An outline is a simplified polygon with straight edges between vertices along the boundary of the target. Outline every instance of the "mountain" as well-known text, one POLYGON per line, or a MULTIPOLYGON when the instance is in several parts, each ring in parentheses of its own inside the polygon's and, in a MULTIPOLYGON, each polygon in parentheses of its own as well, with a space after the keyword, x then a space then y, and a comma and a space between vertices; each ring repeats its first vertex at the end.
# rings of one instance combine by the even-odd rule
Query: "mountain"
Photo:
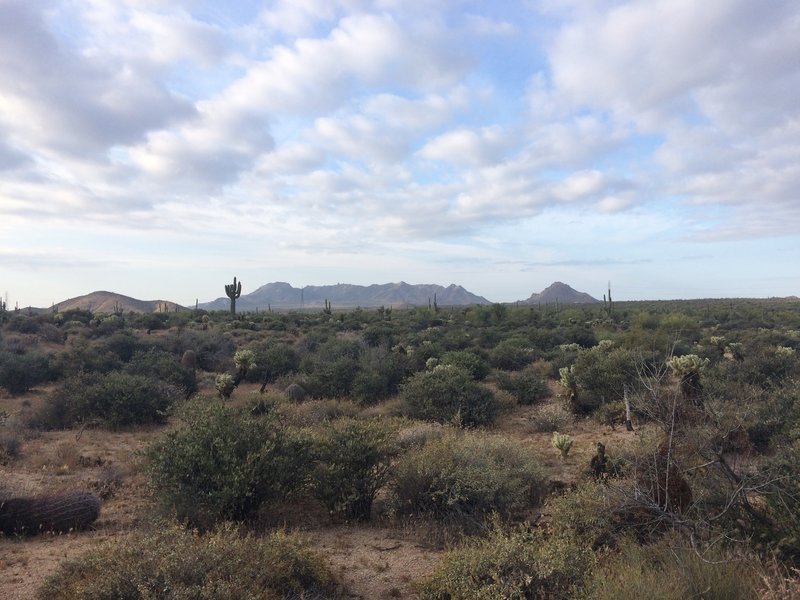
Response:
POLYGON ((120 310, 130 313, 144 313, 172 311, 183 308, 173 302, 159 300, 145 301, 107 291, 96 291, 89 294, 66 300, 57 304, 56 308, 62 312, 74 309, 88 310, 92 312, 111 313, 120 310))
POLYGON ((528 299, 521 302, 521 304, 553 303, 557 302, 564 304, 596 303, 600 301, 586 293, 580 292, 566 284, 561 282, 555 282, 539 293, 533 293, 528 299))
MULTIPOLYGON (((326 300, 335 308, 392 306, 427 305, 435 299, 439 306, 451 306, 481 304, 491 304, 487 299, 470 293, 462 287, 452 284, 447 287, 431 284, 412 285, 404 282, 364 286, 348 284, 342 284, 296 288, 285 282, 274 282, 262 286, 248 294, 243 294, 236 302, 237 310, 265 310, 269 307, 277 309, 323 308, 326 300)), ((225 310, 230 308, 230 300, 226 297, 221 297, 211 302, 200 304, 200 308, 208 310, 225 310)))

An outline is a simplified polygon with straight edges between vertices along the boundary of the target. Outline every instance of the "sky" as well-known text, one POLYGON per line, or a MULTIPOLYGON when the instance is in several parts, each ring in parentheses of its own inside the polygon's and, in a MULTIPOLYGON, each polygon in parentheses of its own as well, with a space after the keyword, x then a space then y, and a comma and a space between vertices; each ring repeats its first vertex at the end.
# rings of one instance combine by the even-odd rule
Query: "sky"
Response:
POLYGON ((795 0, 270 0, 0 0, 0 292, 11 305, 43 307, 99 289, 147 300, 164 299, 187 305, 224 296, 224 285, 237 276, 246 294, 271 281, 286 281, 297 287, 341 283, 454 283, 497 303, 521 300, 559 280, 600 299, 610 283, 615 300, 800 295, 800 4, 795 0))

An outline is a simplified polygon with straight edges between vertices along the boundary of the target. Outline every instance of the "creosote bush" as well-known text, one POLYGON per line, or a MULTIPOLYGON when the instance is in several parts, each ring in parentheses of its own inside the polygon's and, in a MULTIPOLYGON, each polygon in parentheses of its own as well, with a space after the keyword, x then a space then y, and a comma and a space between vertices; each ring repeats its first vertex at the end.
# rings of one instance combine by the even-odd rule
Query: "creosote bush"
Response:
POLYGON ((702 556, 686 541, 674 536, 647 546, 641 546, 631 539, 621 545, 622 553, 607 556, 606 560, 600 563, 587 585, 586 597, 596 600, 636 600, 642 598, 657 600, 682 600, 688 598, 701 598, 709 600, 755 600, 762 597, 758 591, 764 580, 764 571, 755 557, 735 557, 716 550, 712 555, 702 556))
POLYGON ((198 399, 184 407, 185 427, 171 433, 148 449, 149 471, 156 495, 167 510, 175 513, 178 519, 200 527, 207 527, 220 520, 241 520, 254 517, 262 506, 272 502, 281 502, 308 485, 312 443, 307 436, 283 426, 269 414, 259 419, 239 415, 218 401, 198 399))
POLYGON ((37 417, 38 424, 46 428, 64 428, 92 420, 98 420, 112 428, 126 427, 134 425, 160 423, 164 421, 168 411, 175 401, 183 396, 182 389, 148 376, 115 371, 107 374, 82 374, 64 381, 50 394, 37 417))
POLYGON ((265 538, 242 534, 231 526, 203 535, 173 526, 168 526, 156 531, 132 535, 121 543, 117 540, 82 556, 62 563, 38 590, 37 597, 43 600, 71 600, 77 598, 153 599, 176 600, 189 598, 203 600, 258 598, 268 600, 295 598, 333 599, 341 597, 341 586, 324 562, 298 536, 277 532, 265 538))
POLYGON ((493 421, 501 407, 490 390, 477 383, 467 371, 450 365, 440 365, 429 371, 415 373, 401 387, 400 397, 406 405, 406 414, 412 418, 442 422, 455 422, 468 426, 489 424, 493 421))
POLYGON ((548 397, 550 393, 546 380, 542 377, 531 367, 517 373, 510 373, 502 371, 498 372, 495 376, 495 381, 500 389, 513 395, 517 402, 522 405, 532 405, 548 397))
POLYGON ((359 521, 369 520, 373 502, 377 493, 384 485, 389 476, 392 462, 398 451, 396 441, 399 424, 381 420, 358 420, 345 418, 323 424, 316 443, 317 462, 313 472, 313 487, 315 495, 331 513, 359 521))
POLYGON ((518 518, 542 500, 545 491, 546 479, 544 470, 534 455, 516 442, 500 436, 470 431, 450 431, 403 455, 396 464, 390 488, 392 507, 397 514, 433 518, 447 525, 467 531, 479 528, 490 514, 495 513, 504 518, 518 518))
POLYGON ((591 551, 562 536, 553 536, 547 539, 538 531, 530 532, 520 528, 508 531, 496 526, 489 536, 471 540, 463 547, 449 552, 435 572, 418 587, 422 600, 485 600, 508 599, 518 600, 537 599, 570 600, 579 596, 587 574, 591 572, 595 559, 591 551))

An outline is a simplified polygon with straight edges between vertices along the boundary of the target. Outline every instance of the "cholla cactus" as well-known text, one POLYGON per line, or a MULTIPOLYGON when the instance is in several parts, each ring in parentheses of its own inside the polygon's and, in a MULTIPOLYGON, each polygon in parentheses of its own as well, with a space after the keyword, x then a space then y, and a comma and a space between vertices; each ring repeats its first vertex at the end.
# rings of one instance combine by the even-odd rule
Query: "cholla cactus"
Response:
POLYGON ((563 394, 568 404, 572 405, 575 397, 577 394, 577 382, 574 371, 574 366, 560 368, 559 371, 560 378, 559 383, 563 389, 563 394))
POLYGON ((731 343, 726 346, 725 351, 727 353, 729 353, 734 360, 741 361, 744 359, 743 346, 741 343, 731 343))
POLYGON ((702 406, 703 387, 701 381, 701 372, 709 363, 708 358, 702 359, 699 356, 692 354, 674 357, 667 361, 668 366, 672 369, 674 375, 680 378, 680 383, 681 391, 685 399, 690 400, 697 406, 702 406))
POLYGON ((711 345, 715 347, 720 356, 720 357, 724 357, 726 344, 725 336, 711 336, 709 340, 711 345))
POLYGON ((257 365, 255 359, 255 355, 252 350, 244 349, 242 350, 238 350, 234 355, 234 363, 236 370, 236 374, 234 382, 234 387, 238 385, 251 369, 254 369, 257 365))
POLYGON ((553 432, 552 446, 560 451, 562 460, 566 460, 569 451, 573 445, 574 439, 567 434, 562 434, 557 431, 553 432))
POLYGON ((222 399, 229 399, 236 386, 234 379, 229 373, 218 374, 215 381, 215 387, 222 399))

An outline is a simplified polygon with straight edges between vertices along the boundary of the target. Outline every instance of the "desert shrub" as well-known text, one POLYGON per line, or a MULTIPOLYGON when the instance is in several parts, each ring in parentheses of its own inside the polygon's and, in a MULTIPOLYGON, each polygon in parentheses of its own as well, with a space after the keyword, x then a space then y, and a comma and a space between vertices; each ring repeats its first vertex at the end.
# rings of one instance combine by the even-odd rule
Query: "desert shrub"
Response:
POLYGON ((196 379, 194 370, 183 366, 176 356, 163 350, 153 349, 147 351, 135 353, 125 368, 126 373, 150 376, 161 380, 178 388, 186 395, 196 391, 196 379))
POLYGON ((303 369, 307 375, 304 386, 311 395, 318 398, 338 398, 350 395, 354 380, 359 369, 359 360, 361 352, 361 346, 356 342, 349 340, 332 338, 318 347, 316 352, 308 356, 303 362, 303 369))
POLYGON ((800 566, 800 482, 796 476, 800 469, 800 441, 793 444, 788 445, 763 465, 764 470, 772 476, 765 496, 770 522, 763 530, 763 542, 767 547, 761 549, 775 552, 782 560, 800 566))
POLYGON ((117 540, 77 558, 62 563, 37 591, 37 598, 51 600, 64 600, 78 598, 97 598, 134 599, 157 598, 165 600, 192 598, 196 600, 262 598, 269 600, 285 598, 338 599, 340 587, 332 573, 321 559, 299 537, 278 531, 265 538, 242 534, 230 526, 204 535, 171 526, 152 532, 135 534, 121 542, 117 540))
POLYGON ((396 439, 398 425, 382 420, 339 419, 324 424, 316 444, 317 462, 313 474, 313 487, 315 495, 325 506, 331 514, 338 514, 348 519, 369 520, 374 499, 387 480, 391 463, 397 452, 396 439))
POLYGON ((391 350, 383 345, 379 347, 369 347, 364 350, 359 359, 359 369, 353 380, 352 389, 352 396, 363 405, 374 404, 396 394, 401 383, 409 372, 407 359, 405 355, 391 350))
POLYGON ((102 352, 106 350, 112 353, 122 362, 126 362, 130 361, 134 354, 142 349, 143 347, 138 338, 129 330, 119 330, 105 338, 102 341, 98 346, 98 350, 102 352))
POLYGON ((574 416, 560 404, 544 404, 538 407, 529 415, 530 427, 533 432, 550 432, 565 428, 574 421, 574 416))
POLYGON ((289 424, 300 427, 315 425, 345 417, 354 417, 360 412, 360 407, 352 401, 332 399, 317 399, 303 402, 298 404, 294 403, 282 403, 277 408, 277 413, 281 419, 289 424))
POLYGON ((590 550, 573 543, 567 538, 556 536, 546 539, 540 533, 516 529, 506 532, 496 527, 487 538, 473 539, 463 547, 449 552, 435 572, 419 586, 420 597, 425 600, 493 600, 498 599, 521 600, 542 598, 567 600, 577 597, 596 560, 590 550))
POLYGON ((448 433, 430 441, 420 448, 409 451, 398 460, 391 485, 392 506, 399 515, 411 515, 429 517, 464 530, 470 530, 480 526, 489 514, 496 513, 505 519, 518 517, 541 501, 545 486, 544 470, 533 454, 515 442, 500 437, 478 432, 462 431, 448 433))
POLYGON ((230 334, 217 331, 185 331, 177 336, 167 338, 169 350, 176 355, 181 355, 188 350, 194 351, 196 356, 196 364, 199 369, 210 372, 223 372, 232 368, 232 358, 236 349, 230 334))
POLYGON ((362 338, 367 345, 373 347, 384 346, 391 347, 395 344, 394 329, 391 324, 384 322, 371 324, 364 329, 361 334, 362 338))
POLYGON ((445 365, 450 365, 465 370, 476 380, 482 380, 486 378, 490 371, 490 366, 483 358, 474 352, 462 350, 460 351, 454 351, 446 352, 440 359, 440 364, 445 365))
POLYGON ((538 374, 531 367, 515 374, 502 371, 495 374, 495 381, 500 389, 513 395, 518 403, 522 405, 532 405, 544 399, 550 395, 550 391, 546 380, 538 374))
POLYGON ((623 398, 625 386, 634 387, 638 380, 635 358, 631 351, 623 349, 610 349, 599 346, 579 353, 571 370, 574 377, 575 391, 568 396, 568 405, 577 414, 589 414, 605 403, 623 398))
POLYGON ((253 347, 255 366, 248 370, 245 380, 252 383, 261 382, 272 383, 279 377, 295 372, 299 367, 299 357, 295 350, 287 343, 272 341, 263 345, 253 347))
POLYGON ((54 367, 63 374, 73 374, 79 372, 85 372, 106 373, 120 368, 123 364, 118 355, 113 352, 107 347, 92 345, 84 338, 80 337, 73 340, 66 351, 57 355, 54 367))
POLYGON ((43 323, 40 328, 39 335, 43 340, 53 343, 60 344, 64 343, 66 335, 64 331, 57 326, 51 323, 43 323))
POLYGON ((532 354, 529 349, 525 348, 517 342, 509 340, 498 343, 489 353, 489 361, 492 367, 502 370, 512 371, 521 369, 530 363, 533 358, 532 354))
POLYGON ((413 418, 443 422, 451 422, 456 421, 467 426, 488 424, 492 422, 500 410, 500 406, 491 391, 474 381, 467 371, 454 367, 440 365, 429 371, 415 373, 401 385, 400 396, 405 405, 407 415, 413 418))
POLYGON ((191 402, 184 410, 185 426, 171 433, 148 449, 149 472, 157 496, 163 506, 176 514, 179 520, 205 527, 223 519, 240 520, 253 517, 263 505, 283 500, 307 485, 312 443, 307 437, 281 425, 271 415, 258 419, 238 415, 219 401, 191 402))
POLYGON ((35 317, 22 314, 16 314, 10 318, 6 326, 7 330, 25 334, 35 334, 39 332, 41 325, 38 319, 35 317))
POLYGON ((47 428, 65 428, 77 423, 97 419, 112 428, 163 422, 170 407, 182 394, 178 388, 151 377, 115 371, 107 374, 81 374, 63 381, 47 398, 37 417, 38 425, 47 428))
POLYGON ((33 351, 19 354, 10 352, 0 352, 0 385, 13 395, 25 393, 34 386, 52 379, 52 372, 50 368, 49 360, 46 355, 33 351))
POLYGON ((621 554, 609 556, 599 564, 587 586, 587 596, 597 600, 636 600, 642 598, 657 600, 682 600, 688 598, 701 598, 711 600, 755 600, 760 597, 759 589, 762 583, 762 574, 757 559, 729 556, 719 551, 702 555, 686 541, 678 539, 667 539, 651 545, 642 546, 632 541, 623 545, 621 554))

